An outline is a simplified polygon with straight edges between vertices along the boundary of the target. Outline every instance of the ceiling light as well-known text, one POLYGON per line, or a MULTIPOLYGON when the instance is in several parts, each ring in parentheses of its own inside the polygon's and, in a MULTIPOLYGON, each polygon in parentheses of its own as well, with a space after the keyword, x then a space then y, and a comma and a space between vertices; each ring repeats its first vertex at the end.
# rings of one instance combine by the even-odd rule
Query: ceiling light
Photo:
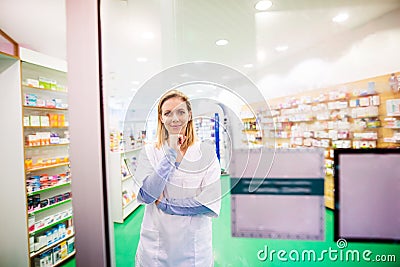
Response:
POLYGON ((196 92, 200 93, 205 92, 201 89, 197 89, 196 92))
POLYGON ((147 58, 143 57, 138 57, 136 60, 139 62, 146 62, 149 60, 147 58))
POLYGON ((339 14, 332 19, 332 21, 338 23, 346 21, 349 17, 350 16, 346 13, 341 13, 339 14))
POLYGON ((216 41, 216 45, 220 46, 224 46, 228 44, 229 43, 228 40, 222 39, 216 41))
POLYGON ((141 36, 143 39, 150 40, 154 39, 154 33, 150 32, 144 32, 141 36))
POLYGON ((257 57, 258 61, 263 61, 265 59, 266 55, 264 51, 261 50, 257 52, 257 57))
POLYGON ((253 64, 247 64, 243 65, 245 68, 252 68, 253 66, 253 64))
POLYGON ((130 82, 134 85, 139 85, 141 83, 138 81, 132 81, 130 82))
POLYGON ((260 11, 264 11, 268 9, 273 5, 272 1, 267 0, 263 0, 258 2, 257 3, 255 6, 256 9, 260 11))
POLYGON ((288 47, 287 45, 283 45, 281 46, 277 46, 275 49, 276 51, 281 52, 285 51, 289 48, 288 47))

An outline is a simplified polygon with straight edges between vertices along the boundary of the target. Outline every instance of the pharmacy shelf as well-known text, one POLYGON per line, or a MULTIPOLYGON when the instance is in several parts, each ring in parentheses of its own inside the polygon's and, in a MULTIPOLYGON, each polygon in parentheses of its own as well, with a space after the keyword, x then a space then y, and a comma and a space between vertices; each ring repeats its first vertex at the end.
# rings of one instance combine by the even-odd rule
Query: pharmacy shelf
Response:
POLYGON ((60 93, 66 93, 64 94, 68 93, 68 91, 64 91, 52 89, 43 88, 37 87, 26 85, 23 84, 22 86, 25 88, 33 89, 36 90, 40 90, 53 92, 60 93))
POLYGON ((51 147, 67 146, 71 143, 63 143, 61 144, 54 144, 44 145, 28 146, 23 147, 26 149, 36 148, 49 147, 51 147))
POLYGON ((241 119, 243 123, 244 122, 252 122, 256 121, 256 117, 251 117, 253 118, 243 118, 241 119))
POLYGON ((67 182, 67 183, 58 184, 51 187, 50 187, 43 189, 32 192, 27 194, 27 196, 31 196, 39 194, 53 190, 59 188, 71 185, 71 182, 67 182))
POLYGON ((128 175, 128 176, 122 178, 122 182, 128 181, 128 180, 132 179, 133 176, 132 175, 128 175))
POLYGON ((366 97, 379 95, 379 93, 377 92, 373 92, 375 93, 371 93, 362 95, 352 95, 348 98, 350 99, 354 99, 366 97))
POLYGON ((362 141, 376 141, 379 139, 377 138, 354 138, 351 140, 362 141))
POLYGON ((140 205, 137 200, 136 198, 134 199, 124 206, 123 207, 123 219, 124 219, 128 216, 140 205))
POLYGON ((260 133, 260 130, 242 130, 242 132, 250 134, 253 134, 260 133))
POLYGON ((45 230, 49 229, 56 225, 68 220, 72 218, 74 216, 69 216, 67 217, 62 219, 54 222, 49 225, 43 227, 29 232, 29 235, 34 235, 39 232, 41 232, 45 230))
MULTIPOLYGON (((35 164, 25 164, 25 181, 25 202, 27 199, 27 197, 38 196, 40 194, 58 195, 60 193, 60 190, 66 192, 71 192, 71 178, 69 174, 69 165, 70 163, 68 159, 68 149, 70 145, 67 139, 59 138, 62 143, 54 144, 54 143, 50 144, 50 140, 45 143, 36 142, 36 146, 32 146, 32 143, 22 143, 24 149, 24 155, 22 160, 32 158, 35 164), (28 181, 32 175, 47 173, 48 171, 49 175, 54 175, 55 173, 60 173, 57 179, 54 179, 54 184, 49 184, 49 187, 37 188, 26 187, 25 181, 28 181), (38 157, 46 160, 42 163, 38 157), (40 189, 32 192, 31 190, 40 189), (49 161, 54 158, 55 160, 49 161)), ((35 103, 28 103, 22 99, 19 106, 22 107, 22 118, 25 115, 46 115, 50 113, 65 115, 67 118, 69 110, 67 105, 68 104, 68 91, 66 87, 60 85, 67 85, 67 73, 59 68, 55 69, 47 67, 46 60, 40 58, 39 54, 33 60, 28 52, 24 57, 23 61, 21 61, 21 73, 20 73, 19 86, 23 96, 27 94, 37 95, 38 98, 42 99, 60 99, 64 105, 56 105, 53 102, 52 105, 30 105, 35 103), (58 85, 46 85, 33 84, 37 86, 28 85, 29 79, 38 79, 38 77, 43 77, 48 80, 49 83, 57 83, 58 85), (43 65, 38 62, 46 63, 43 65), (31 63, 34 60, 35 63, 31 63)), ((28 239, 28 243, 29 244, 29 239, 36 235, 36 236, 42 234, 42 231, 47 231, 58 224, 65 223, 74 216, 72 213, 69 213, 70 216, 61 219, 61 214, 57 214, 60 209, 70 208, 72 202, 72 197, 34 210, 28 211, 25 204, 25 215, 31 217, 35 216, 36 220, 42 219, 43 216, 49 216, 54 220, 57 220, 46 225, 44 227, 31 230, 27 229, 27 225, 25 220, 25 234, 28 239)), ((37 134, 35 132, 56 132, 59 133, 60 137, 62 132, 68 131, 69 125, 67 121, 53 123, 48 122, 35 124, 27 123, 27 125, 22 124, 24 137, 32 134, 37 134)), ((57 246, 62 240, 58 241, 37 251, 31 251, 28 245, 28 252, 26 256, 31 257, 30 265, 35 265, 35 259, 48 250, 52 250, 52 247, 57 246)), ((71 237, 71 236, 66 237, 64 240, 71 237)), ((60 65, 66 62, 60 62, 60 65)), ((64 253, 63 256, 68 256, 64 253)))
POLYGON ((65 129, 69 127, 70 126, 24 126, 24 128, 29 129, 41 129, 46 128, 61 129, 65 129))
POLYGON ((29 106, 24 105, 23 107, 26 109, 38 110, 49 111, 68 111, 68 108, 55 108, 45 107, 29 106))
POLYGON ((361 116, 353 117, 353 119, 357 119, 368 118, 375 118, 382 117, 382 115, 364 115, 366 116, 361 116))
POLYGON ((44 247, 37 251, 30 254, 31 259, 32 258, 40 254, 53 247, 54 247, 64 241, 65 241, 70 238, 74 236, 75 235, 73 232, 73 234, 66 236, 66 237, 59 240, 50 245, 44 247))
POLYGON ((27 169, 26 171, 27 173, 30 172, 41 170, 49 169, 58 167, 63 166, 69 165, 71 163, 67 162, 65 163, 54 164, 52 165, 39 167, 35 168, 27 169))
POLYGON ((140 147, 131 149, 124 151, 120 151, 120 153, 129 153, 139 151, 144 147, 142 146, 140 147))
MULTIPOLYGON (((121 172, 122 169, 121 164, 125 162, 125 158, 127 156, 118 152, 108 152, 108 168, 110 180, 110 195, 111 195, 110 199, 111 203, 110 207, 111 217, 114 222, 119 223, 123 223, 125 218, 139 205, 135 205, 132 201, 125 205, 124 204, 123 194, 125 190, 130 194, 139 191, 137 184, 133 180, 134 174, 128 173, 129 175, 123 178, 121 172)), ((133 156, 137 154, 131 154, 133 156)))
POLYGON ((71 199, 67 199, 62 201, 61 201, 51 205, 47 206, 43 208, 38 209, 33 211, 29 211, 28 213, 29 215, 33 215, 44 211, 61 205, 67 203, 69 203, 73 200, 71 199))
POLYGON ((60 261, 53 265, 53 267, 58 266, 67 260, 75 255, 76 251, 75 249, 72 253, 68 254, 68 256, 60 261))

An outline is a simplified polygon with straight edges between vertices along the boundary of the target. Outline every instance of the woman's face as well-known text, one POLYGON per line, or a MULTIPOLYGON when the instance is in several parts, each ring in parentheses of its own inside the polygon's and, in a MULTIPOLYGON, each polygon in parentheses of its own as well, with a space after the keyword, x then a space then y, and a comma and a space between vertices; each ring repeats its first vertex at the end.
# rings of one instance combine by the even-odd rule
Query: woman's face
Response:
POLYGON ((187 108, 186 103, 179 97, 174 97, 165 101, 161 107, 161 122, 163 123, 169 134, 184 134, 185 132, 188 121, 191 119, 191 115, 187 108))

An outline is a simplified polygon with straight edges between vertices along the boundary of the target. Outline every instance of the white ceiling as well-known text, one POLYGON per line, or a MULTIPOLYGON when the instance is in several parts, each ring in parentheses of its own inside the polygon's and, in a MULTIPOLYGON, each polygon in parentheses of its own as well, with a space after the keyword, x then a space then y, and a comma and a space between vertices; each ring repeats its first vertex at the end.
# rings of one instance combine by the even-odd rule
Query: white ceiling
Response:
POLYGON ((66 23, 65 0, 0 0, 0 28, 16 41, 21 46, 50 56, 66 60, 66 23))
MULTIPOLYGON (((400 27, 400 19, 395 19, 400 7, 400 0, 275 0, 273 7, 266 12, 255 11, 255 0, 125 0, 102 0, 102 25, 105 85, 109 95, 114 95, 122 104, 148 79, 159 71, 179 63, 202 60, 222 63, 242 71, 255 81, 262 80, 266 73, 281 75, 288 72, 306 57, 318 57, 328 61, 345 53, 349 49, 349 45, 379 31, 400 27), (343 23, 333 23, 332 18, 341 12, 349 13, 349 19, 343 23), (222 47, 215 45, 215 41, 222 38, 229 40, 229 44, 222 47), (154 35, 153 40, 143 39, 142 34, 150 30, 154 35), (284 52, 276 52, 275 46, 286 45, 290 48, 284 52), (148 62, 138 62, 137 57, 146 57, 148 62), (244 68, 243 64, 253 64, 253 68, 244 68)), ((66 31, 65 0, 0 0, 0 27, 23 46, 51 56, 66 59, 66 31)), ((282 90, 275 95, 283 94, 282 90)))

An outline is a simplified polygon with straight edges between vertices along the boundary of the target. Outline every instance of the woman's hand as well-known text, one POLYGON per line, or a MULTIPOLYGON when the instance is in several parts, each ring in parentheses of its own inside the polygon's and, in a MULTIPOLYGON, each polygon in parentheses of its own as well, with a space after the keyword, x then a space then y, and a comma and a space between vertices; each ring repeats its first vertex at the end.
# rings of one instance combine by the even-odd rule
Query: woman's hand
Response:
POLYGON ((181 146, 184 142, 186 138, 184 135, 180 134, 171 134, 173 135, 169 135, 169 146, 175 150, 178 154, 179 156, 180 152, 180 148, 181 146))
POLYGON ((160 203, 164 196, 162 192, 161 194, 157 200, 155 202, 156 206, 160 203))

